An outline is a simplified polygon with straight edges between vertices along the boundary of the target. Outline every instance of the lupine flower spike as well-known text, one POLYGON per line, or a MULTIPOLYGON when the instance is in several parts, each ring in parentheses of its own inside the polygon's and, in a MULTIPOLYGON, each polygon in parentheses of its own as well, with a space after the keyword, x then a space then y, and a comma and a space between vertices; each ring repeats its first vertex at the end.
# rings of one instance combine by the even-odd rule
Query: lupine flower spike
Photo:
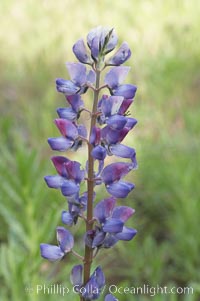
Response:
MULTIPOLYGON (((81 38, 73 45, 73 52, 78 62, 68 63, 66 65, 70 79, 56 78, 56 90, 63 94, 66 100, 67 106, 56 109, 58 116, 54 122, 60 134, 58 137, 49 138, 48 142, 52 150, 61 152, 76 151, 85 144, 88 150, 84 167, 77 161, 72 160, 64 155, 54 156, 51 159, 57 174, 45 176, 46 184, 51 188, 58 189, 67 201, 67 208, 61 212, 61 220, 65 227, 61 226, 57 227, 57 245, 44 243, 40 245, 41 256, 50 261, 57 261, 65 257, 70 257, 70 253, 78 257, 81 262, 72 268, 70 279, 75 291, 79 295, 80 301, 87 301, 99 299, 103 293, 103 289, 105 285, 105 276, 100 266, 92 267, 93 258, 103 249, 109 249, 121 241, 131 241, 138 231, 125 225, 135 212, 132 208, 125 205, 117 205, 118 197, 123 201, 135 187, 134 183, 124 180, 125 176, 137 168, 136 153, 135 149, 122 143, 124 139, 137 123, 136 119, 129 116, 128 110, 133 102, 137 89, 135 85, 123 83, 131 68, 127 66, 121 66, 131 57, 131 51, 127 42, 123 42, 119 48, 115 50, 118 40, 115 30, 99 26, 88 33, 86 42, 81 38), (75 225, 79 222, 85 223, 84 246, 84 251, 82 255, 78 254, 73 250, 74 240, 72 233, 66 228, 75 225), (84 94, 89 90, 93 90, 93 99, 89 108, 84 107, 84 94), (88 129, 80 121, 80 117, 83 111, 88 111, 91 119, 88 129), (104 186, 108 196, 97 202, 96 194, 100 194, 99 185, 104 186), (120 157, 116 162, 105 165, 106 159, 110 156, 120 157), (101 72, 107 68, 104 79, 101 72)), ((112 294, 106 294, 104 301, 118 301, 112 294)))

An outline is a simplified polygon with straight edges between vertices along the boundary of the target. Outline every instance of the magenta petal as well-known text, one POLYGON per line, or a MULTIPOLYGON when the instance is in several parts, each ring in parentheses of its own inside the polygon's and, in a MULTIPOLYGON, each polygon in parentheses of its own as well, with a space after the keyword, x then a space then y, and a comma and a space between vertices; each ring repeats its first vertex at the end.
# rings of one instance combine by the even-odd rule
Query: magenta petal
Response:
POLYGON ((135 210, 133 208, 125 206, 117 206, 119 207, 115 207, 113 211, 112 217, 120 220, 123 222, 125 222, 134 214, 135 210))
POLYGON ((133 99, 124 99, 122 104, 121 105, 118 113, 122 115, 124 115, 127 110, 132 103, 133 101, 133 99))
POLYGON ((101 137, 101 129, 95 126, 92 128, 92 129, 90 137, 90 143, 94 145, 96 145, 100 143, 101 137))
POLYGON ((63 227, 57 227, 57 239, 59 243, 61 250, 65 253, 66 253, 70 252, 74 245, 74 239, 72 235, 68 230, 63 227))
POLYGON ((49 137, 48 142, 52 150, 61 151, 65 151, 71 147, 74 143, 73 141, 64 137, 57 137, 55 138, 50 138, 49 137))
POLYGON ((78 136, 78 131, 76 126, 69 120, 60 118, 61 119, 55 119, 55 123, 61 134, 65 137, 72 139, 76 139, 78 136))
POLYGON ((119 182, 111 184, 106 186, 107 191, 113 196, 117 198, 123 198, 127 197, 127 196, 132 190, 135 187, 133 183, 120 181, 119 182))
POLYGON ((117 239, 127 241, 131 240, 137 233, 138 232, 134 229, 130 228, 124 226, 123 229, 124 230, 120 233, 117 233, 116 236, 117 239))
POLYGON ((102 228, 104 232, 113 233, 117 233, 122 231, 124 223, 120 220, 115 218, 109 218, 104 224, 102 228))
POLYGON ((82 280, 83 274, 82 276, 83 272, 83 266, 81 265, 77 265, 73 267, 71 272, 70 279, 73 286, 81 286, 83 281, 82 280))
POLYGON ((62 251, 60 247, 54 245, 46 244, 40 244, 40 249, 41 255, 42 257, 51 261, 55 261, 60 259, 64 256, 64 252, 62 251))
POLYGON ((67 179, 69 179, 73 180, 77 183, 79 183, 83 180, 85 173, 85 171, 84 170, 80 170, 80 168, 81 164, 79 162, 75 161, 71 161, 69 160, 68 162, 64 163, 64 164, 66 171, 66 175, 67 179))
POLYGON ((49 175, 51 176, 46 176, 44 177, 45 181, 48 186, 48 187, 57 189, 61 187, 64 182, 64 178, 58 175, 53 176, 49 175))
POLYGON ((71 80, 76 84, 80 86, 84 85, 86 82, 86 68, 83 64, 79 63, 68 63, 70 62, 66 63, 67 68, 70 75, 71 80))
MULTIPOLYGON (((118 66, 110 69, 109 71, 105 76, 105 81, 104 79, 105 84, 107 84, 110 88, 115 90, 124 80, 126 77, 130 69, 130 67, 124 66, 118 66)), ((117 94, 115 95, 119 95, 121 94, 117 94)))
POLYGON ((121 162, 117 162, 106 166, 103 171, 102 174, 102 178, 105 184, 109 184, 114 182, 115 181, 119 180, 127 174, 132 169, 132 165, 131 163, 121 162))
POLYGON ((61 156, 53 156, 51 159, 59 175, 64 176, 66 176, 66 172, 64 163, 68 162, 69 160, 68 158, 61 156))
POLYGON ((116 200, 114 197, 109 197, 111 198, 107 198, 101 201, 95 206, 94 211, 94 215, 98 220, 100 223, 104 223, 107 218, 111 217, 114 206, 115 206, 116 200))

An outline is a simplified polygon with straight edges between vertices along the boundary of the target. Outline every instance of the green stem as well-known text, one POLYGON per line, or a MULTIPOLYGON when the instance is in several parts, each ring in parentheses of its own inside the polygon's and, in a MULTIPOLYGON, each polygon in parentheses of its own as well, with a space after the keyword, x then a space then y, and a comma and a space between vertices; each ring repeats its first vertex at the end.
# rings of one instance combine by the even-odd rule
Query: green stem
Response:
MULTIPOLYGON (((88 170, 87 189, 88 195, 87 210, 87 214, 86 231, 89 231, 93 229, 93 223, 91 222, 93 218, 93 205, 94 183, 94 160, 91 154, 91 152, 93 148, 93 147, 89 142, 88 147, 88 170)), ((92 113, 90 128, 90 132, 89 135, 91 135, 92 129, 96 124, 97 112, 97 107, 99 94, 100 88, 99 90, 100 80, 100 71, 96 69, 96 83, 94 93, 94 99, 92 113)), ((84 283, 85 285, 88 281, 90 277, 90 273, 93 256, 93 250, 87 246, 85 246, 84 265, 84 283)), ((81 296, 81 301, 85 300, 81 296)))

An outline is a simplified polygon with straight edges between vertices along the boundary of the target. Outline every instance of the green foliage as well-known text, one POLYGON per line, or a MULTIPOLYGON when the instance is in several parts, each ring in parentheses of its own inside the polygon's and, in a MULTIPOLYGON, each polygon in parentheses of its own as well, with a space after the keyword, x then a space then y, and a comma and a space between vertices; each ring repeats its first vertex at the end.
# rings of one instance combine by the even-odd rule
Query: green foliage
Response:
MULTIPOLYGON (((157 0, 147 1, 102 1, 76 0, 20 1, 2 0, 0 4, 1 17, 0 40, 0 61, 1 67, 0 90, 0 243, 0 301, 34 301, 75 300, 69 281, 70 269, 75 260, 71 255, 58 264, 50 264, 40 258, 39 247, 40 242, 55 243, 55 227, 60 224, 60 210, 67 208, 64 199, 59 192, 47 189, 42 176, 53 173, 50 161, 51 152, 46 143, 47 137, 57 135, 57 131, 52 121, 55 117, 55 108, 64 105, 65 99, 55 91, 54 84, 55 77, 68 77, 64 62, 76 60, 71 52, 72 44, 92 28, 100 24, 115 27, 121 42, 125 40, 129 43, 133 54, 129 62, 133 67, 128 79, 139 87, 132 111, 140 122, 127 142, 137 148, 139 168, 133 175, 133 181, 137 185, 129 199, 123 201, 123 204, 134 206, 136 213, 129 225, 138 229, 138 234, 134 240, 128 243, 120 243, 112 251, 104 250, 97 258, 95 264, 101 262, 106 273, 108 284, 127 287, 148 285, 152 286, 185 287, 193 287, 195 293, 187 295, 169 294, 165 295, 157 294, 153 297, 148 294, 140 295, 116 294, 120 301, 134 300, 139 301, 198 301, 200 297, 200 261, 199 257, 200 243, 199 229, 200 211, 200 191, 199 187, 200 169, 199 144, 200 112, 199 99, 200 89, 199 24, 200 2, 196 0, 188 1, 157 0), (67 296, 39 293, 35 289, 42 284, 59 284, 70 288, 70 292, 67 296)), ((82 252, 82 225, 78 224, 74 231, 78 241, 77 251, 82 252)), ((76 154, 84 161, 84 149, 82 151, 76 154)))

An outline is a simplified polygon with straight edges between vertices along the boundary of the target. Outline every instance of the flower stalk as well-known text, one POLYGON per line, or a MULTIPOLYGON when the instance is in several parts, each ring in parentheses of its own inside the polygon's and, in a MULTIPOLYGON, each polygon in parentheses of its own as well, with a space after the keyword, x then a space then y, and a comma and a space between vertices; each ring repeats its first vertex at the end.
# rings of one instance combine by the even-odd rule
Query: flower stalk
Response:
MULTIPOLYGON (((89 143, 88 146, 88 175, 87 184, 88 194, 87 213, 86 232, 93 230, 93 223, 91 222, 93 218, 93 206, 94 184, 94 159, 92 155, 92 151, 93 147, 91 143, 89 143)), ((92 130, 95 125, 96 125, 97 111, 97 107, 99 94, 100 78, 100 71, 96 71, 96 80, 94 92, 94 95, 92 113, 90 128, 90 135, 91 137, 92 130)), ((84 268, 84 283, 85 285, 88 281, 90 277, 90 273, 93 256, 93 250, 85 244, 84 268)))

